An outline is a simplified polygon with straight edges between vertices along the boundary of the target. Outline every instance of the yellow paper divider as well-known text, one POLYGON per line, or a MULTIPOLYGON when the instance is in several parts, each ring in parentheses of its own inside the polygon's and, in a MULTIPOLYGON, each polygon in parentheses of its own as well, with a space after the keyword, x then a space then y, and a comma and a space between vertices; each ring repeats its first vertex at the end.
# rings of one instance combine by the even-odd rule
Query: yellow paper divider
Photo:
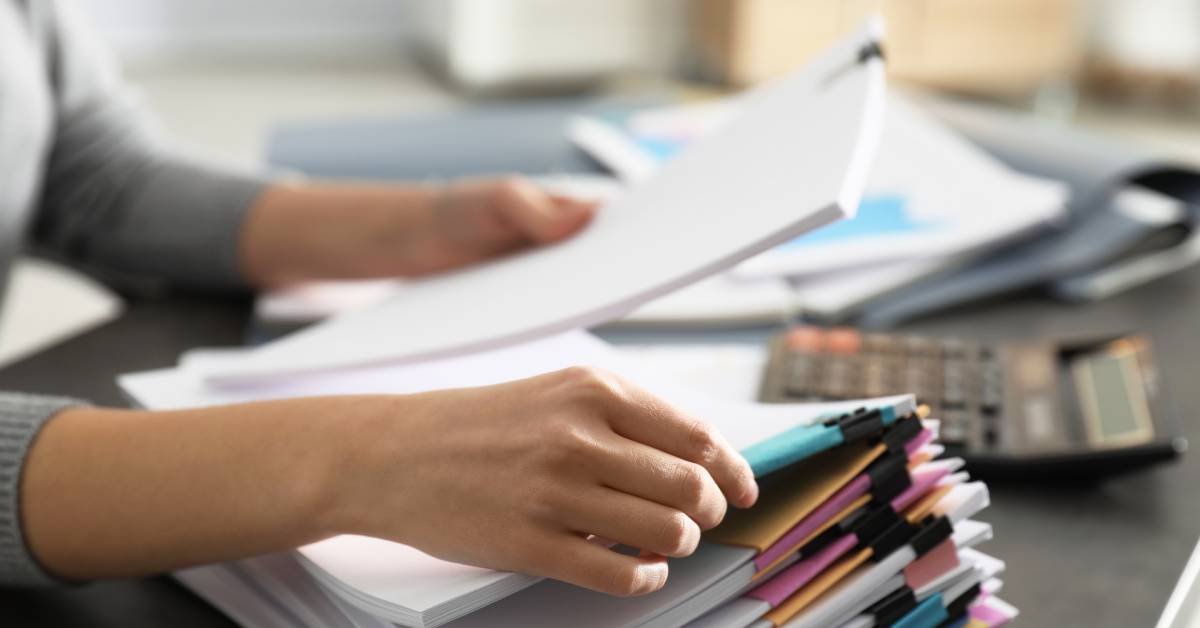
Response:
POLYGON ((772 474, 761 480, 759 501, 752 508, 744 510, 730 510, 722 524, 705 534, 705 541, 753 548, 760 552, 764 551, 799 522, 862 472, 887 450, 883 444, 852 443, 845 446, 825 452, 772 474))
POLYGON ((866 506, 873 497, 869 494, 865 494, 856 499, 849 505, 826 522, 808 536, 796 544, 774 561, 755 574, 751 579, 756 581, 769 574, 780 564, 786 560, 794 553, 809 543, 818 536, 839 523, 852 513, 866 506))
POLYGON ((841 559, 779 605, 762 617, 776 626, 780 626, 788 621, 855 569, 865 563, 871 556, 874 551, 870 548, 864 548, 856 553, 841 559))

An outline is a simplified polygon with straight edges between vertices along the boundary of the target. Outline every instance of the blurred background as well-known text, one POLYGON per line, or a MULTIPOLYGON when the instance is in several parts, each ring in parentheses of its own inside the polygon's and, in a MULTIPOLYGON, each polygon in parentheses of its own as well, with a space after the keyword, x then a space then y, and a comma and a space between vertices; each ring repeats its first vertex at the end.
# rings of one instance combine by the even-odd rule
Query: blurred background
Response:
POLYGON ((789 72, 875 9, 887 16, 893 80, 990 100, 1129 136, 1194 162, 1200 160, 1200 5, 1192 0, 859 0, 684 0, 588 2, 584 0, 189 0, 80 0, 118 52, 131 78, 175 135, 195 147, 248 164, 260 162, 267 129, 276 122, 314 117, 393 113, 453 107, 462 98, 489 99, 578 92, 613 93, 668 89, 723 91, 751 85, 789 72))

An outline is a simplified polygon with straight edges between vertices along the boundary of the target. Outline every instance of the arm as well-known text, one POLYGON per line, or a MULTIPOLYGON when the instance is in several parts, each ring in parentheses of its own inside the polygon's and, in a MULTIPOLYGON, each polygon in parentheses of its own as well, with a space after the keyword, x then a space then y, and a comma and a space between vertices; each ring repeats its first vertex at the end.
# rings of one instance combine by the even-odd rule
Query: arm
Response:
POLYGON ((55 140, 45 167, 42 197, 33 233, 37 244, 75 262, 109 274, 136 276, 201 287, 272 286, 297 280, 421 275, 461 266, 533 244, 554 243, 581 228, 591 214, 590 206, 545 195, 528 183, 516 179, 434 186, 274 183, 185 156, 157 135, 152 116, 143 110, 120 79, 106 52, 76 15, 55 1, 46 3, 55 13, 51 22, 55 68, 55 140))
POLYGON ((240 261, 243 275, 254 285, 275 286, 306 279, 334 279, 376 277, 416 277, 464 266, 531 246, 552 244, 573 235, 589 221, 594 211, 592 204, 549 195, 522 178, 456 182, 447 185, 279 184, 271 187, 255 202, 240 237, 240 261))
POLYGON ((30 547, 46 569, 67 579, 130 576, 284 549, 342 532, 397 540, 449 560, 552 577, 610 593, 639 594, 658 589, 667 579, 665 556, 685 556, 695 550, 702 529, 716 525, 725 513, 726 497, 740 507, 753 503, 758 492, 748 465, 716 432, 617 377, 587 369, 568 370, 496 386, 403 396, 369 396, 302 399, 173 412, 143 412, 79 408, 66 410, 48 424, 33 446, 22 486, 25 526, 30 547), (585 540, 591 534, 644 549, 641 557, 625 556, 585 540))

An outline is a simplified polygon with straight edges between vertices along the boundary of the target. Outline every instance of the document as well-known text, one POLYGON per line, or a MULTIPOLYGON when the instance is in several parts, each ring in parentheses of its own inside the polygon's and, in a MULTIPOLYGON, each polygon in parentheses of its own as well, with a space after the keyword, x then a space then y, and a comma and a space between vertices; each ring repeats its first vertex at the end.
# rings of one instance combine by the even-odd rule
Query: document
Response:
POLYGON ((7 297, 3 299, 3 309, 0 313, 0 366, 10 364, 76 335, 115 319, 123 310, 123 303, 115 294, 89 278, 47 261, 34 259, 19 259, 12 265, 7 297))
POLYGON ((504 346, 613 320, 660 296, 714 274, 767 249, 856 212, 882 125, 884 80, 882 60, 862 51, 876 50, 877 35, 870 28, 834 47, 797 75, 747 95, 744 110, 717 133, 693 145, 655 174, 600 209, 592 224, 575 237, 555 245, 513 255, 485 265, 412 282, 403 293, 378 306, 341 316, 266 346, 222 370, 206 373, 208 381, 227 384, 372 364, 412 362, 504 346))

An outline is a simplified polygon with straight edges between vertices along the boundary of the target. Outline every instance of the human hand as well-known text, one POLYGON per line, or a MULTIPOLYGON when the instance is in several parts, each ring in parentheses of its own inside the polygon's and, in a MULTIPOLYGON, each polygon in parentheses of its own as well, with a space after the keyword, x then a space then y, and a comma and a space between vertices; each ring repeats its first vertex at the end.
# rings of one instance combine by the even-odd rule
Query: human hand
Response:
POLYGON ((532 246, 552 244, 568 238, 584 227, 594 215, 595 204, 546 193, 525 178, 467 180, 431 186, 340 184, 278 184, 267 189, 252 208, 243 230, 240 247, 242 270, 252 283, 269 287, 310 280, 392 277, 418 277, 466 266, 532 246))
POLYGON ((589 222, 595 212, 595 204, 545 192, 526 179, 516 177, 503 179, 465 180, 444 185, 437 192, 430 206, 430 218, 424 229, 415 231, 410 235, 413 253, 412 266, 431 272, 464 266, 532 246, 551 244, 563 240, 576 233, 589 222))
POLYGON ((687 556, 695 550, 702 531, 720 523, 728 501, 742 508, 754 504, 758 490, 748 463, 713 429, 617 376, 587 368, 570 369, 490 387, 442 391, 411 396, 367 398, 384 406, 345 426, 354 448, 341 454, 339 514, 331 529, 397 540, 447 560, 550 577, 614 595, 641 595, 665 585, 668 569, 665 556, 687 556), (610 540, 642 550, 638 557, 619 554, 596 540, 610 540))

